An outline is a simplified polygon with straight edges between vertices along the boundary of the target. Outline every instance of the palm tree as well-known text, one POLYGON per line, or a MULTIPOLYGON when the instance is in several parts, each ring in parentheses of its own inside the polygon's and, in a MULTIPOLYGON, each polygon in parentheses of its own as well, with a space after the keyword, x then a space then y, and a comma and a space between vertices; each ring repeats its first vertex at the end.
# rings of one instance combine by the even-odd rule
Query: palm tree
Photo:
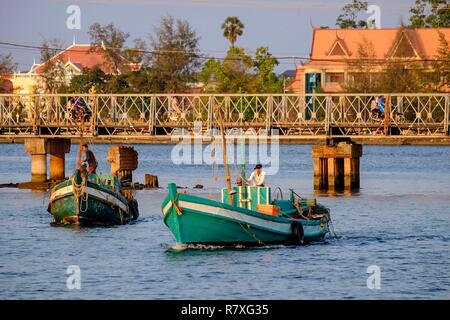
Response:
POLYGON ((229 40, 232 47, 234 47, 234 43, 236 42, 238 36, 240 36, 243 34, 244 24, 240 21, 238 17, 227 17, 221 26, 221 28, 223 31, 223 35, 229 40))

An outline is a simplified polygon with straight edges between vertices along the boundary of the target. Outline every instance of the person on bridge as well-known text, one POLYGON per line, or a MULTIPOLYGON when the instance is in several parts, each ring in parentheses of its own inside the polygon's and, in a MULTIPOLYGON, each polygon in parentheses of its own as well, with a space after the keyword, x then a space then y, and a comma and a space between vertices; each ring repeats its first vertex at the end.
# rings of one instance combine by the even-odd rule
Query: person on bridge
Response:
POLYGON ((378 100, 378 109, 381 115, 384 115, 385 105, 385 100, 384 96, 380 96, 378 100))
POLYGON ((85 162, 88 164, 88 170, 89 174, 94 174, 96 173, 96 169, 98 165, 98 162, 97 162, 93 152, 90 150, 89 149, 87 144, 83 144, 82 149, 85 154, 85 159, 82 161, 85 162))
POLYGON ((262 169, 262 165, 261 164, 257 164, 254 169, 248 180, 252 183, 253 186, 264 186, 265 180, 265 173, 262 169))

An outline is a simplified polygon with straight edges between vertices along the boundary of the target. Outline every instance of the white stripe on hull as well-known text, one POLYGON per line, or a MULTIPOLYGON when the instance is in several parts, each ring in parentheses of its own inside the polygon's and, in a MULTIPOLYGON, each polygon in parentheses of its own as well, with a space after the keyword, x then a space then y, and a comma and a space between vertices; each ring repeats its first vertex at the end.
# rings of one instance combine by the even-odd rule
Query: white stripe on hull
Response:
POLYGON ((179 201, 179 205, 181 209, 185 208, 198 211, 203 212, 222 217, 226 217, 232 219, 237 220, 242 223, 246 224, 250 224, 261 227, 265 229, 272 230, 279 233, 287 234, 291 234, 291 227, 290 223, 283 223, 272 221, 266 220, 249 215, 234 211, 226 209, 213 206, 195 203, 184 201, 179 201))
MULTIPOLYGON (((114 196, 106 192, 89 187, 85 187, 85 191, 89 196, 93 196, 111 205, 116 206, 123 210, 124 212, 128 213, 129 210, 127 205, 125 204, 114 196)), ((71 185, 62 188, 52 193, 50 197, 50 203, 57 199, 68 195, 73 194, 73 186, 71 185)))
POLYGON ((163 215, 166 215, 171 208, 172 206, 172 202, 170 199, 169 202, 166 204, 162 210, 163 211, 163 215))

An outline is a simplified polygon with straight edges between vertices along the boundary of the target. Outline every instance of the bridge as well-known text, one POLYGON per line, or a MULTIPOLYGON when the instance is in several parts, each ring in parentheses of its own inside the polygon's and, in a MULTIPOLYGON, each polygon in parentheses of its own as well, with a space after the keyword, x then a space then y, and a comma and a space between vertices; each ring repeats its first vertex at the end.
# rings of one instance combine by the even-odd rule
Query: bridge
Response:
POLYGON ((450 94, 422 94, 309 94, 305 95, 289 94, 0 94, 0 142, 22 142, 24 138, 38 137, 45 138, 76 138, 80 136, 80 124, 73 111, 78 108, 85 109, 85 115, 83 134, 97 141, 121 141, 125 139, 134 143, 150 143, 167 142, 175 135, 191 135, 196 124, 204 133, 216 126, 215 108, 219 105, 223 112, 224 126, 229 136, 241 129, 257 133, 267 132, 269 136, 274 128, 282 141, 312 142, 336 136, 350 137, 356 141, 392 143, 406 143, 414 141, 442 144, 450 144, 449 132, 450 120, 450 94), (385 99, 385 113, 381 118, 374 116, 371 110, 371 97, 384 95, 385 99))

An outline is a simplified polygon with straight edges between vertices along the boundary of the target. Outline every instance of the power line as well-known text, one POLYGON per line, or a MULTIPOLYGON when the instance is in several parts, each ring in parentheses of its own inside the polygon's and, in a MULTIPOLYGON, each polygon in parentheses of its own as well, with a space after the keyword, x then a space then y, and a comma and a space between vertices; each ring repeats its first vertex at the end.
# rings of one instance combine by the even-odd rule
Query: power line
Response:
MULTIPOLYGON (((293 60, 294 64, 296 60, 315 62, 331 62, 346 63, 350 64, 355 63, 379 64, 390 63, 397 63, 402 64, 420 62, 450 62, 450 59, 441 59, 417 58, 406 60, 393 60, 386 58, 381 59, 377 58, 372 59, 364 58, 315 58, 300 56, 271 56, 278 60, 293 60)), ((204 60, 214 59, 215 60, 234 60, 241 61, 245 58, 239 57, 220 57, 208 55, 199 51, 171 50, 148 50, 136 48, 103 47, 104 49, 117 50, 126 50, 139 53, 155 55, 178 54, 190 54, 204 60)), ((17 48, 32 50, 48 50, 58 52, 76 52, 84 54, 90 54, 91 51, 67 48, 62 48, 42 46, 37 46, 8 42, 0 42, 1 45, 17 48)))

